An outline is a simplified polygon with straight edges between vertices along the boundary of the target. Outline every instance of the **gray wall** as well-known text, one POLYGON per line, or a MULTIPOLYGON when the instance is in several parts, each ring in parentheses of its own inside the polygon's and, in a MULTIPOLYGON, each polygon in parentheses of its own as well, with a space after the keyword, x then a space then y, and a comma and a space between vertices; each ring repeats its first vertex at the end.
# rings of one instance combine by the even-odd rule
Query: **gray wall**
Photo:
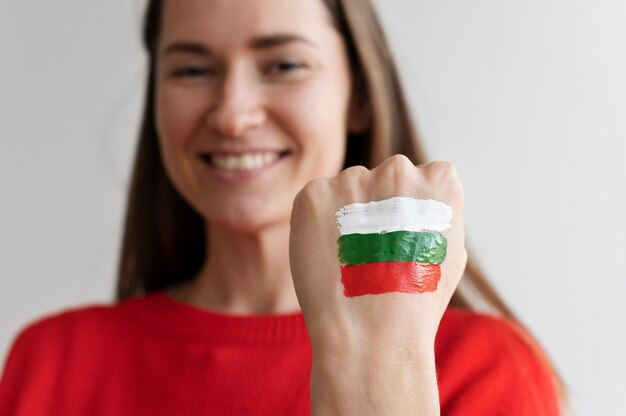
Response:
MULTIPOLYGON (((430 158, 449 160, 456 164, 466 187, 468 238, 479 260, 498 289, 544 345, 570 387, 576 415, 615 415, 626 413, 624 400, 626 366, 625 302, 621 299, 626 287, 623 252, 626 248, 625 152, 626 148, 626 24, 626 3, 620 0, 444 1, 378 0, 430 158)), ((108 300, 112 294, 126 183, 138 125, 145 65, 139 41, 142 1, 31 1, 0 1, 0 254, 0 355, 3 359, 17 330, 35 318, 65 307, 108 300)))

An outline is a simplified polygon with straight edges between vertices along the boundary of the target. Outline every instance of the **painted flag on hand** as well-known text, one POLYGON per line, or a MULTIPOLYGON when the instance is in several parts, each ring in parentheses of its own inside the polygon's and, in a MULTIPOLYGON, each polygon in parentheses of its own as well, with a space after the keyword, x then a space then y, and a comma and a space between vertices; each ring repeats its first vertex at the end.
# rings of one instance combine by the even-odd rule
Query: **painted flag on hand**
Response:
POLYGON ((339 258, 341 265, 341 279, 344 286, 344 294, 348 297, 392 292, 419 293, 435 291, 441 276, 440 265, 446 257, 447 241, 442 232, 451 226, 452 209, 444 203, 430 199, 424 200, 405 197, 394 197, 386 200, 349 204, 339 209, 336 214, 340 236, 338 240, 339 258))

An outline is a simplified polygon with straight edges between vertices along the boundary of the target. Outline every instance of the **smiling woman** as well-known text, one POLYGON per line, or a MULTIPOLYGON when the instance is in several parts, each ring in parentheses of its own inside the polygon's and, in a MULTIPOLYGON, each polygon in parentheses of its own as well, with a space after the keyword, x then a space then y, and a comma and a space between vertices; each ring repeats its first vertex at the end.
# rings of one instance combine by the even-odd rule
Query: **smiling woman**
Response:
POLYGON ((320 2, 271 1, 243 9, 226 2, 212 2, 210 6, 200 2, 164 2, 161 18, 161 28, 156 45, 155 94, 157 134, 165 168, 176 189, 211 226, 208 247, 215 247, 210 240, 226 238, 219 234, 221 229, 252 231, 269 223, 284 222, 289 219, 292 198, 313 178, 334 176, 340 171, 344 159, 346 116, 351 90, 349 62, 341 36, 328 22, 328 13, 320 2))
POLYGON ((463 188, 453 166, 443 161, 425 164, 394 65, 372 6, 365 0, 251 0, 244 4, 230 0, 151 0, 147 7, 144 40, 150 60, 144 116, 129 192, 115 305, 78 308, 45 318, 24 329, 12 348, 0 386, 0 414, 178 414, 270 415, 343 414, 558 415, 558 379, 538 345, 520 325, 467 256, 464 243, 463 188), (491 316, 474 311, 473 302, 457 287, 462 276, 500 316, 491 316))

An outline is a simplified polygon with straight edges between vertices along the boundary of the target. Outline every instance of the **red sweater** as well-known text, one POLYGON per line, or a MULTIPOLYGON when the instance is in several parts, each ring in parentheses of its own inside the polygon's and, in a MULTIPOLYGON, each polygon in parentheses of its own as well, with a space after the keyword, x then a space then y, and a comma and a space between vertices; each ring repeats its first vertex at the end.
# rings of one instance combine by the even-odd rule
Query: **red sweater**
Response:
MULTIPOLYGON (((160 291, 142 298, 129 300, 114 306, 93 306, 64 312, 33 323, 19 334, 8 357, 0 385, 0 415, 256 415, 310 415, 309 378, 311 362, 310 342, 301 314, 265 316, 235 316, 206 311, 173 300, 160 291)), ((559 415, 555 385, 551 375, 508 323, 501 319, 466 311, 448 309, 443 318, 435 341, 442 415, 559 415)))

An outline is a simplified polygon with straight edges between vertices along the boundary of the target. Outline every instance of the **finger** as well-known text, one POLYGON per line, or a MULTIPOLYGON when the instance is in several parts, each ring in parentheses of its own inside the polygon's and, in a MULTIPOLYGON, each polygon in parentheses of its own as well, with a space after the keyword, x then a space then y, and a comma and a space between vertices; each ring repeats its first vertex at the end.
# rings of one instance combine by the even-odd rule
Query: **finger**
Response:
POLYGON ((418 196, 423 181, 419 178, 419 171, 409 158, 403 155, 395 155, 388 158, 372 171, 374 184, 374 188, 372 190, 375 195, 371 195, 381 199, 386 199, 395 196, 418 196))

